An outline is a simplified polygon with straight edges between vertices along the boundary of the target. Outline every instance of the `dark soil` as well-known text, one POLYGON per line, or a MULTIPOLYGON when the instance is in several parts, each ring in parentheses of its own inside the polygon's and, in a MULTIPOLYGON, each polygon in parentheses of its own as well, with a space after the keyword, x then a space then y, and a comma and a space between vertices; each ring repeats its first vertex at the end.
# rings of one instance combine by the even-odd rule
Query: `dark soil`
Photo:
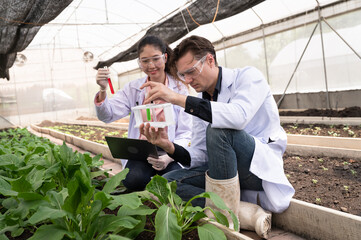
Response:
MULTIPOLYGON (((285 172, 296 191, 294 198, 311 203, 361 216, 361 169, 359 160, 342 158, 315 157, 307 157, 295 156, 284 154, 284 166, 285 172)), ((340 136, 343 136, 345 126, 335 126, 327 128, 323 124, 320 131, 315 124, 311 129, 313 135, 325 132, 339 130, 340 136)), ((302 125, 298 125, 297 128, 291 127, 296 125, 291 125, 289 128, 285 127, 286 132, 294 134, 298 131, 300 133, 305 133, 310 130, 302 130, 302 125)), ((358 138, 360 135, 360 126, 353 128, 349 127, 355 132, 358 138)), ((308 124, 306 128, 311 128, 308 124)), ((95 134, 99 136, 103 134, 95 134)))
POLYGON ((284 164, 285 172, 290 182, 296 190, 294 197, 296 199, 338 210, 361 216, 361 203, 360 199, 361 195, 361 174, 360 161, 358 160, 344 158, 314 157, 310 157, 294 156, 286 154, 284 156, 284 164))
POLYGON ((346 108, 342 110, 322 109, 308 109, 304 111, 285 111, 283 110, 279 112, 280 116, 313 116, 334 117, 361 117, 361 108, 356 106, 352 107, 346 108))

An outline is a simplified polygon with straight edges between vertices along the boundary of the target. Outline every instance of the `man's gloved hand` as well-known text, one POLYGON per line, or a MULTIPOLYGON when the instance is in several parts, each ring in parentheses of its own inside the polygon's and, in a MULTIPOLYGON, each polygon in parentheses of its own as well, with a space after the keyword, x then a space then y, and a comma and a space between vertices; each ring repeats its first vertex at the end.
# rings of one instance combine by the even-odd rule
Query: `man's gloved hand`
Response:
POLYGON ((160 171, 165 169, 168 165, 170 163, 174 160, 166 154, 161 156, 157 159, 152 157, 148 157, 147 159, 148 161, 152 166, 155 170, 160 171))
POLYGON ((96 82, 100 87, 101 90, 106 90, 108 85, 108 79, 107 81, 109 74, 110 74, 109 69, 99 68, 96 75, 96 82))

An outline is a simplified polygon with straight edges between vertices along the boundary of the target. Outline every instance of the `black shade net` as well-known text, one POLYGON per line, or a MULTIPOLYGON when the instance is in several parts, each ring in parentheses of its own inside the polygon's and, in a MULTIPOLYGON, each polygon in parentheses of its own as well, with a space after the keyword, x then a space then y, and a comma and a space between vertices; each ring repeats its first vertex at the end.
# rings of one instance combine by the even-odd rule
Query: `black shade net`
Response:
POLYGON ((41 27, 43 25, 51 21, 63 11, 73 0, 0 0, 0 78, 5 78, 10 79, 9 74, 9 70, 13 65, 15 61, 17 52, 23 51, 31 42, 41 27))
MULTIPOLYGON (((152 35, 157 36, 164 40, 166 43, 170 44, 186 35, 188 31, 192 31, 200 25, 210 23, 212 22, 217 10, 217 0, 198 0, 188 7, 189 12, 185 9, 166 20, 148 29, 145 35, 152 35)), ((215 20, 221 20, 244 11, 264 1, 265 0, 219 0, 218 12, 215 20)), ((128 61, 137 58, 137 48, 139 41, 138 41, 125 51, 122 52, 110 59, 105 61, 101 61, 93 68, 97 69, 105 66, 109 66, 116 62, 128 61)), ((234 28, 240 25, 243 23, 235 23, 234 28)))

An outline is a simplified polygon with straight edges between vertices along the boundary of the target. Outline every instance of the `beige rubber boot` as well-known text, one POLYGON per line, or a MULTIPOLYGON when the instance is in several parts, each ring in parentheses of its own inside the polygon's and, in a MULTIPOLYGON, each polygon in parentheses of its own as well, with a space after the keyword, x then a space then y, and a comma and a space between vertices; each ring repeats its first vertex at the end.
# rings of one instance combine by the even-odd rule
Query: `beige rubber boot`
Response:
MULTIPOLYGON (((272 216, 270 212, 266 211, 259 206, 251 203, 240 201, 240 186, 239 184, 238 173, 234 178, 222 180, 213 179, 209 177, 207 171, 206 176, 206 192, 213 192, 220 196, 228 208, 232 210, 239 219, 240 229, 255 231, 260 237, 267 239, 269 233, 271 229, 271 218, 272 216)), ((208 206, 223 213, 227 218, 229 222, 229 228, 234 229, 233 222, 231 217, 229 213, 223 210, 218 209, 208 197, 206 200, 205 206, 208 206)), ((208 210, 205 211, 208 217, 213 218, 213 214, 208 210)))
POLYGON ((269 234, 271 230, 271 220, 272 216, 271 212, 265 210, 259 206, 255 204, 247 202, 241 201, 240 200, 239 207, 239 211, 237 216, 238 216, 240 223, 240 229, 255 231, 260 237, 267 239, 269 234))
MULTIPOLYGON (((239 215, 238 211, 239 207, 240 193, 240 187, 238 177, 238 173, 234 178, 222 180, 211 179, 208 175, 208 172, 205 173, 206 178, 205 191, 208 192, 212 192, 217 194, 223 200, 227 207, 231 209, 237 217, 239 215)), ((234 230, 234 225, 231 216, 227 211, 218 209, 213 203, 210 199, 206 198, 205 206, 208 206, 213 209, 219 211, 227 217, 229 224, 229 228, 234 230)), ((211 211, 207 209, 205 212, 208 217, 213 218, 214 217, 211 211)))

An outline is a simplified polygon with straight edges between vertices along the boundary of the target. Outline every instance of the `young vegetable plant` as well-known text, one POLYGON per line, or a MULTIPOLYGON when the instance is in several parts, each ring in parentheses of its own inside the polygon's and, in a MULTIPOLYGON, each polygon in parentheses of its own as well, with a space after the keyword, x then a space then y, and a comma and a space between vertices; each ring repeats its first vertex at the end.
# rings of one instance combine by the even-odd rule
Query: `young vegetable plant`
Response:
POLYGON ((95 187, 91 185, 91 179, 90 174, 86 169, 85 162, 81 162, 81 167, 74 175, 74 177, 61 192, 49 191, 44 199, 44 204, 29 218, 28 223, 34 225, 45 223, 51 223, 41 225, 29 240, 42 239, 46 239, 47 236, 51 236, 55 240, 67 239, 88 240, 97 240, 110 238, 110 232, 113 239, 121 236, 125 239, 132 238, 139 234, 143 230, 145 222, 145 215, 151 214, 156 211, 143 206, 138 196, 134 193, 126 194, 115 196, 111 194, 119 184, 126 176, 128 169, 126 169, 114 176, 106 183, 102 191, 96 191, 95 187), (106 207, 112 210, 121 205, 117 215, 109 214, 105 214, 103 211, 106 207))
POLYGON ((170 183, 163 177, 155 175, 145 188, 158 199, 156 201, 144 192, 143 199, 153 202, 158 209, 155 218, 155 227, 156 235, 155 239, 181 239, 182 235, 196 229, 201 240, 208 239, 226 239, 226 238, 223 232, 212 224, 201 224, 194 226, 197 221, 208 216, 204 212, 207 208, 213 213, 216 218, 216 221, 224 225, 229 226, 228 220, 223 214, 208 207, 202 208, 198 206, 193 207, 191 203, 195 198, 210 198, 216 206, 220 209, 228 211, 231 215, 236 230, 239 231, 238 220, 234 213, 227 207, 219 196, 211 192, 206 192, 195 196, 185 203, 175 192, 177 186, 175 181, 170 183))

